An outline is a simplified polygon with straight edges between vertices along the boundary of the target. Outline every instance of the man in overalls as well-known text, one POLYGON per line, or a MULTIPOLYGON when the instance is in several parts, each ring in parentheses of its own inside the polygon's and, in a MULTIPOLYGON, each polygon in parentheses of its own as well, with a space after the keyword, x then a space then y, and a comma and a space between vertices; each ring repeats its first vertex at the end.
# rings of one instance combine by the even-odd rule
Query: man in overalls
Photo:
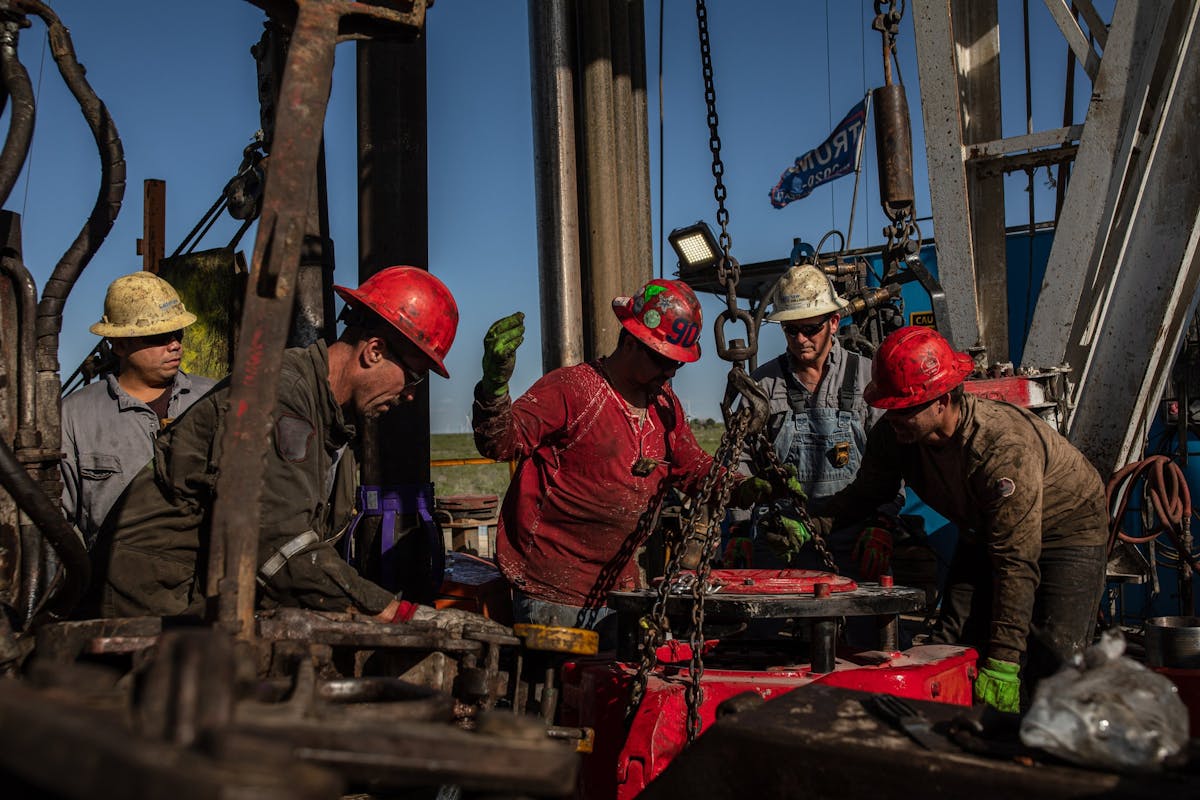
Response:
MULTIPOLYGON (((766 391, 770 403, 766 434, 780 460, 796 470, 796 475, 811 500, 829 497, 852 482, 858 471, 869 430, 884 414, 868 405, 862 395, 871 375, 871 360, 844 349, 835 336, 847 302, 838 296, 829 278, 817 266, 791 266, 777 287, 769 320, 780 323, 786 338, 786 352, 758 368, 752 376, 766 391)), ((890 525, 884 518, 896 515, 904 499, 902 494, 879 509, 880 515, 864 524, 835 530, 826 541, 841 572, 873 581, 889 569, 891 549, 890 525)), ((805 545, 810 535, 803 529, 767 533, 760 521, 761 508, 751 517, 754 539, 752 560, 755 567, 826 568, 816 548, 805 545)), ((740 469, 747 475, 758 471, 746 455, 740 469)), ((746 515, 734 512, 734 524, 746 521, 746 515)))

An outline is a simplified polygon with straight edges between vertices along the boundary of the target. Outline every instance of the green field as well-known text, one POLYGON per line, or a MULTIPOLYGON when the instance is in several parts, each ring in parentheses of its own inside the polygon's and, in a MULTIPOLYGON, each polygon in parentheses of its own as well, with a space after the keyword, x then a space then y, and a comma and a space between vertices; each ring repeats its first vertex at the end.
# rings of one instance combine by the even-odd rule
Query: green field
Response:
MULTIPOLYGON (((438 496, 481 494, 502 496, 507 488, 509 480, 509 465, 503 463, 432 468, 432 478, 438 496)), ((445 459, 478 458, 472 434, 433 434, 431 438, 431 458, 435 460, 445 459)), ((723 432, 723 426, 718 424, 710 426, 697 424, 693 429, 699 444, 709 453, 714 452, 723 432)))

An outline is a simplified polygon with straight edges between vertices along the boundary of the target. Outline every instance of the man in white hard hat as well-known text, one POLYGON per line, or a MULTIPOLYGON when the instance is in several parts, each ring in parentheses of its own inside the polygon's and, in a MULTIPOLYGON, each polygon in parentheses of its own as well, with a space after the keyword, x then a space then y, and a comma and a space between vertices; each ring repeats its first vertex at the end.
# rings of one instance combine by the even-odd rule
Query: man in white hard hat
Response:
MULTIPOLYGON (((780 460, 796 470, 797 477, 811 500, 829 497, 852 482, 860 466, 868 431, 884 414, 866 403, 862 394, 871 377, 871 360, 842 348, 836 335, 847 302, 839 296, 827 275, 815 265, 791 266, 777 285, 769 320, 780 323, 786 338, 786 352, 759 367, 752 376, 766 390, 770 402, 766 434, 780 460)), ((833 532, 828 543, 838 568, 872 581, 889 568, 891 549, 890 522, 878 517, 865 527, 833 532)), ((767 530, 767 525, 757 525, 752 558, 755 566, 782 566, 779 557, 792 566, 823 568, 823 563, 813 546, 804 547, 810 535, 805 529, 767 530)), ((898 514, 903 495, 879 510, 884 518, 898 514)), ((748 475, 758 471, 746 455, 740 469, 748 475)), ((747 515, 735 513, 734 521, 744 521, 747 515)))
POLYGON ((62 404, 62 446, 65 454, 60 466, 64 484, 62 503, 69 519, 78 527, 90 549, 103 519, 136 473, 152 459, 154 441, 159 431, 211 388, 215 382, 207 378, 188 375, 180 370, 184 329, 196 321, 197 317, 186 309, 172 285, 155 275, 144 271, 120 277, 108 286, 102 319, 89 327, 92 333, 107 338, 118 363, 115 371, 103 374, 99 380, 69 395, 62 404))

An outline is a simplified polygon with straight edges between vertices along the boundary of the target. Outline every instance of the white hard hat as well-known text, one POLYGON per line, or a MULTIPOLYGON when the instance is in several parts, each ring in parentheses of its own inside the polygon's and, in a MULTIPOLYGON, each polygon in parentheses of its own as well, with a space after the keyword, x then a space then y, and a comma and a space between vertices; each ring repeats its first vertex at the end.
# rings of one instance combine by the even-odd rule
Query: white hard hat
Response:
POLYGON ((773 294, 772 312, 767 318, 772 321, 784 321, 813 318, 842 311, 849 304, 837 295, 831 280, 824 272, 812 265, 792 266, 779 281, 773 294))
POLYGON ((165 280, 149 272, 141 271, 117 278, 109 286, 105 298, 103 318, 88 329, 94 334, 111 338, 126 338, 167 333, 185 328, 195 322, 197 317, 186 309, 175 289, 165 280))

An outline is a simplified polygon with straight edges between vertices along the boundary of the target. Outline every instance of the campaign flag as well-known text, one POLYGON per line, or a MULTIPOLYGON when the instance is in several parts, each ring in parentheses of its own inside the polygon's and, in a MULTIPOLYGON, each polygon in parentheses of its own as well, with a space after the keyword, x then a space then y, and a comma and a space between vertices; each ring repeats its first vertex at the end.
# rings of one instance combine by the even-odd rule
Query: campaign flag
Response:
POLYGON ((771 205, 776 208, 783 208, 790 202, 806 197, 817 187, 837 178, 850 174, 854 171, 856 158, 865 123, 866 111, 866 97, 852 108, 822 144, 796 158, 793 165, 787 168, 781 176, 779 183, 770 190, 771 205))

